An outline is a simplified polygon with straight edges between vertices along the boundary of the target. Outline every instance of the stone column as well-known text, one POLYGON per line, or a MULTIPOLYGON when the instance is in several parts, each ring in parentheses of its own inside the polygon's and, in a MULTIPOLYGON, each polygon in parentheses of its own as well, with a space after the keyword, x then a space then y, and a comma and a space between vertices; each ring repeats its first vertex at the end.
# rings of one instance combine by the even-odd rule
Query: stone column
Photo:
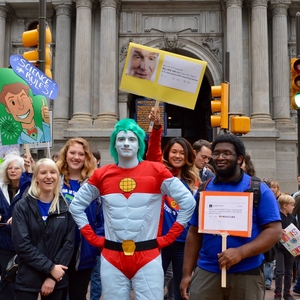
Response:
POLYGON ((1 68, 6 67, 7 67, 7 63, 5 63, 5 53, 6 41, 5 37, 6 27, 6 21, 7 11, 6 7, 0 6, 0 66, 1 68))
POLYGON ((252 72, 251 76, 252 108, 252 125, 259 124, 258 128, 264 123, 268 123, 272 124, 273 122, 270 115, 269 94, 269 72, 268 39, 267 16, 267 4, 268 0, 252 0, 251 3, 251 68, 252 72))
POLYGON ((99 128, 105 129, 106 128, 112 128, 115 124, 117 120, 117 111, 118 105, 117 101, 118 89, 118 74, 117 70, 118 62, 118 45, 117 41, 118 37, 117 24, 117 16, 118 0, 100 0, 101 8, 101 18, 100 41, 100 74, 99 79, 100 87, 99 96, 99 113, 97 118, 95 121, 95 125, 99 128))
POLYGON ((227 15, 226 19, 227 23, 226 33, 227 43, 226 41, 227 52, 231 53, 230 58, 230 76, 229 80, 230 84, 230 113, 239 114, 243 113, 243 103, 244 99, 243 94, 243 51, 240 50, 243 49, 242 28, 242 10, 243 0, 226 0, 226 9, 227 15))
POLYGON ((70 75, 71 71, 70 67, 71 63, 71 16, 72 12, 71 10, 72 1, 67 1, 63 4, 60 2, 52 2, 55 6, 56 12, 56 36, 55 57, 54 80, 58 83, 59 89, 59 94, 57 98, 53 101, 54 109, 54 135, 55 139, 61 139, 63 130, 67 128, 68 121, 69 117, 70 95, 70 75))
POLYGON ((69 123, 70 127, 75 128, 91 128, 92 124, 91 107, 91 64, 95 62, 91 62, 92 52, 92 4, 93 0, 76 0, 76 32, 75 53, 74 88, 73 116, 69 123))
POLYGON ((272 16, 272 40, 273 44, 272 47, 273 51, 272 55, 273 93, 273 97, 274 119, 276 123, 276 127, 284 124, 292 126, 290 118, 290 111, 289 88, 290 81, 289 68, 288 45, 287 13, 287 10, 291 1, 289 0, 271 0, 272 16))

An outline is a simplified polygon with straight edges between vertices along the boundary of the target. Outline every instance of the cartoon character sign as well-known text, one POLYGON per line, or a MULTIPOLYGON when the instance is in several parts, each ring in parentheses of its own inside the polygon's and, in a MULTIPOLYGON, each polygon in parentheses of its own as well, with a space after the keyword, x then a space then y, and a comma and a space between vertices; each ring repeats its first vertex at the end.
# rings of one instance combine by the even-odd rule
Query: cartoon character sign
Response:
POLYGON ((26 144, 38 142, 46 142, 51 141, 51 137, 49 113, 46 98, 40 95, 33 95, 32 91, 28 84, 11 69, 5 68, 0 68, 0 128, 2 145, 21 144, 26 144))

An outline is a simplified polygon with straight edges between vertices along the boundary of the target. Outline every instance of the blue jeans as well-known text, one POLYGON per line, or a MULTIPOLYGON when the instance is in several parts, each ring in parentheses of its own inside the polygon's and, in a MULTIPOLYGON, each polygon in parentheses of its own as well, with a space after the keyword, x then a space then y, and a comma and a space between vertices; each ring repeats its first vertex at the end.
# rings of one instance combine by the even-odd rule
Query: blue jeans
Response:
POLYGON ((180 288, 179 288, 182 277, 183 259, 183 255, 185 243, 183 242, 174 242, 174 243, 167 247, 163 248, 161 252, 163 269, 164 269, 164 271, 165 275, 170 264, 171 263, 172 263, 173 273, 174 295, 174 299, 177 300, 182 300, 180 293, 180 288))
POLYGON ((97 256, 96 260, 98 261, 93 269, 91 276, 90 297, 90 300, 99 300, 101 296, 102 292, 101 278, 100 275, 100 256, 97 256))
POLYGON ((264 264, 264 268, 265 282, 266 286, 271 286, 272 284, 272 274, 274 263, 275 262, 267 262, 264 264))
POLYGON ((300 260, 298 257, 296 260, 297 268, 298 272, 297 279, 296 283, 293 289, 298 292, 300 292, 300 260))
POLYGON ((171 300, 175 299, 174 298, 174 294, 173 279, 173 275, 172 264, 170 264, 164 277, 164 285, 166 289, 167 287, 167 293, 164 297, 164 299, 171 300))

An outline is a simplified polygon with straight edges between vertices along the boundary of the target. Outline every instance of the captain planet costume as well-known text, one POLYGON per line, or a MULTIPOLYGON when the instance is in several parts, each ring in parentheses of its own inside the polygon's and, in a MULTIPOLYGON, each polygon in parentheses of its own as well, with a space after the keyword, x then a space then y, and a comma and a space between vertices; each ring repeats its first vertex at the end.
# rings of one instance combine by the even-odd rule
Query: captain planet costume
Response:
POLYGON ((97 169, 89 179, 87 183, 82 186, 71 203, 70 211, 82 234, 91 244, 102 249, 101 258, 101 277, 104 300, 122 299, 129 300, 132 287, 136 300, 148 299, 159 300, 163 298, 164 286, 164 277, 161 260, 160 249, 173 243, 184 229, 191 217, 195 206, 195 199, 178 178, 174 177, 161 162, 142 161, 145 149, 145 132, 131 119, 121 119, 115 126, 110 138, 110 151, 116 163, 107 165, 97 169), (162 194, 168 194, 179 204, 180 208, 176 221, 167 234, 163 236, 157 237, 162 203, 162 194), (105 237, 98 237, 89 225, 84 211, 91 201, 99 196, 102 198, 105 229, 105 237))

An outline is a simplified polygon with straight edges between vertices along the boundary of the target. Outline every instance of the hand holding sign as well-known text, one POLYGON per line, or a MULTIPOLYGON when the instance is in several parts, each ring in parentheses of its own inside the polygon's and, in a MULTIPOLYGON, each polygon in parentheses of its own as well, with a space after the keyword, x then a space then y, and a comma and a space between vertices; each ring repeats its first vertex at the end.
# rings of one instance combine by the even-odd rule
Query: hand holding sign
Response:
POLYGON ((151 114, 150 112, 149 119, 151 120, 148 131, 151 132, 155 123, 157 124, 155 125, 159 125, 160 123, 160 118, 159 105, 159 101, 156 101, 155 104, 154 108, 151 109, 151 114))

